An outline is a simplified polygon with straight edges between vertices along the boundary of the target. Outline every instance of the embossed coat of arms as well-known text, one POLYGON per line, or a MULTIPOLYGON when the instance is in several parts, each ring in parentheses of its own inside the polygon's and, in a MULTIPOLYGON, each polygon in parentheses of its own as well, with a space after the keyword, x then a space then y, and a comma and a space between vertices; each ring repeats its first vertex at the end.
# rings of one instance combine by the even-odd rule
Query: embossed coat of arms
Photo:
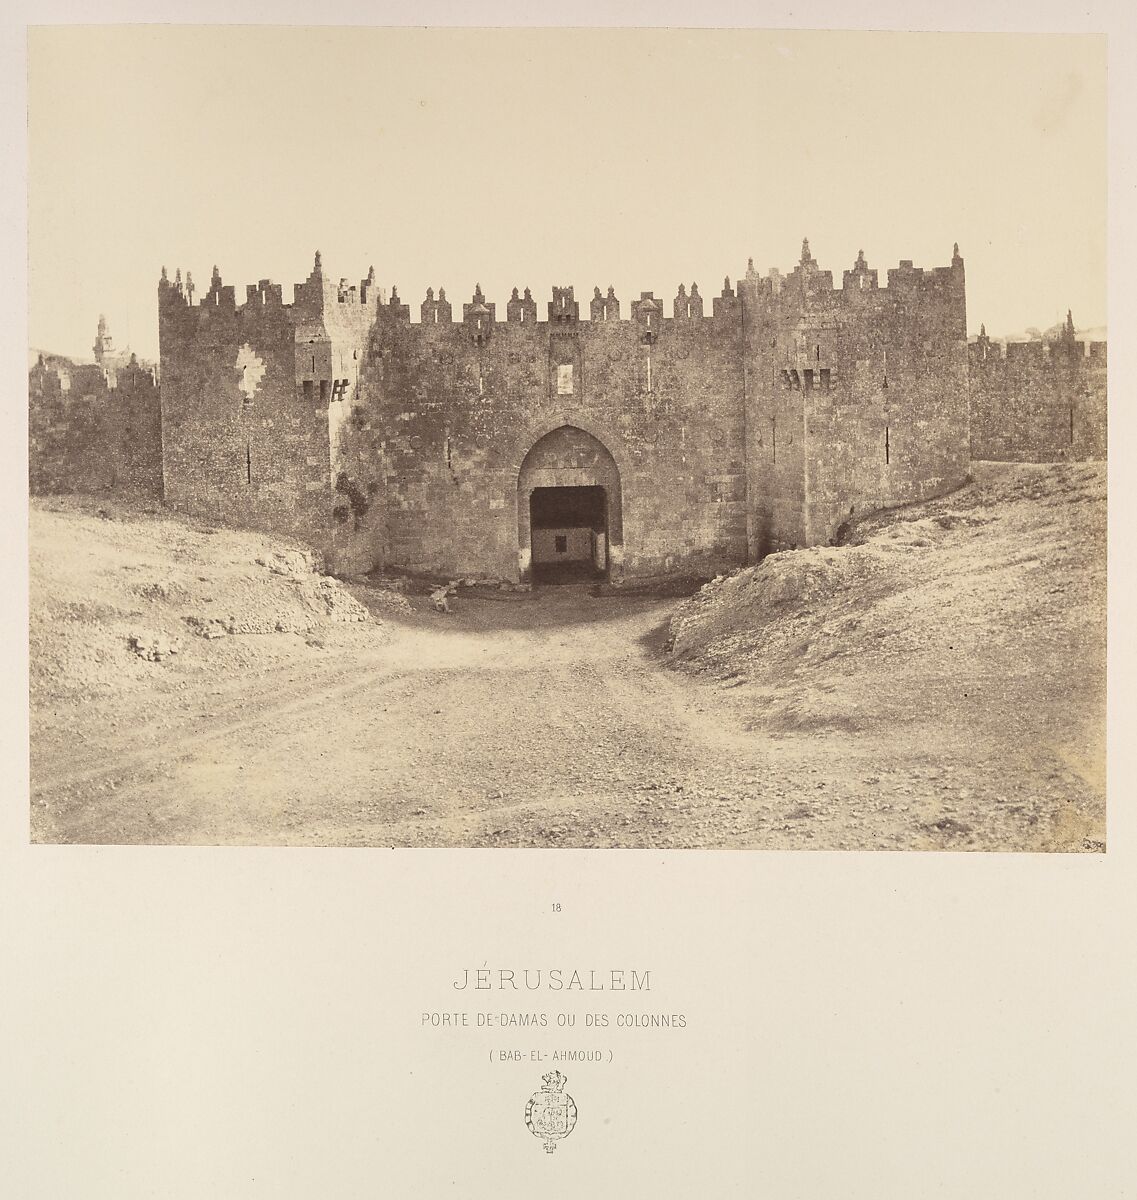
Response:
POLYGON ((557 1141, 566 1137, 572 1132, 577 1120, 577 1107, 572 1097, 563 1090, 567 1078, 559 1070, 544 1074, 542 1088, 531 1096, 526 1107, 526 1125, 534 1136, 543 1139, 545 1152, 551 1153, 555 1150, 557 1141))

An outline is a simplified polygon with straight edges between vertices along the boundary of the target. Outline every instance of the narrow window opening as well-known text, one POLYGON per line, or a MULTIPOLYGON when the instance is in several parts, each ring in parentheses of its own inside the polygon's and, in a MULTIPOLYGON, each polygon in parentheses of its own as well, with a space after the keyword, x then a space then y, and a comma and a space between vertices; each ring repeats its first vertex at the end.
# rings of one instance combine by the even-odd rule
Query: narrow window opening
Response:
POLYGON ((311 373, 314 374, 316 369, 315 362, 315 357, 313 354, 311 357, 311 373))
POLYGON ((890 463, 890 427, 886 422, 885 433, 885 448, 886 464, 890 463))
POLYGON ((319 396, 321 403, 327 402, 328 398, 329 384, 329 380, 320 380, 319 387, 319 396))
POLYGON ((812 390, 814 385, 814 372, 811 368, 804 371, 804 382, 805 390, 812 390))
POLYGON ((771 417, 771 439, 772 461, 776 464, 776 417, 771 417))
POLYGON ((313 380, 307 379, 302 382, 303 395, 306 400, 310 400, 313 398, 314 386, 313 380))
POLYGON ((816 344, 815 349, 815 358, 818 363, 820 360, 820 348, 819 344, 816 344))
POLYGON ((519 311, 519 322, 524 324, 525 318, 525 309, 521 308, 519 311))
POLYGON ((831 381, 831 370, 827 368, 822 368, 820 371, 820 385, 823 390, 829 390, 831 381))
POLYGON ((247 439, 246 446, 246 481, 250 486, 252 482, 251 463, 251 444, 247 439))
POLYGON ((1069 439, 1071 445, 1074 441, 1074 408, 1072 405, 1069 410, 1069 439))
POLYGON ((567 553, 567 535, 555 535, 555 553, 567 553))
POLYGON ((434 308, 432 311, 432 318, 434 323, 438 323, 438 309, 434 308))
POLYGON ((652 390, 652 366, 650 348, 649 347, 646 358, 646 390, 650 393, 652 390))

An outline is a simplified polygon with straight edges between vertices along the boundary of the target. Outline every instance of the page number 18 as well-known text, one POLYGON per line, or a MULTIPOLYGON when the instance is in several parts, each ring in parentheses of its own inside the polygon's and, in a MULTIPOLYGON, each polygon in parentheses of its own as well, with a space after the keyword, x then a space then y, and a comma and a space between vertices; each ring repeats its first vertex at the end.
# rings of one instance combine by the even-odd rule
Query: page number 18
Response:
POLYGON ((561 912, 562 907, 560 902, 553 902, 551 906, 552 912, 557 913, 561 912))

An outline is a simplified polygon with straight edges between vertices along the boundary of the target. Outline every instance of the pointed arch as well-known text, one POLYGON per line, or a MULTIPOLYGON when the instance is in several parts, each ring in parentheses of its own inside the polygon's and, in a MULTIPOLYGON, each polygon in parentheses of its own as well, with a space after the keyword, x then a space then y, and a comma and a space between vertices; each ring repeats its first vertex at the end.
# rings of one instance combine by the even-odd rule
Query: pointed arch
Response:
POLYGON ((616 429, 591 417, 583 418, 575 414, 563 414, 555 417, 542 417, 530 423, 518 437, 515 443, 511 464, 512 469, 519 472, 523 461, 537 444, 548 435, 562 428, 573 428, 589 435, 604 448, 612 458, 621 475, 626 475, 631 465, 624 451, 622 437, 616 429))
POLYGON ((532 579, 535 542, 534 528, 542 525, 541 515, 548 503, 581 501, 575 527, 590 534, 594 568, 614 578, 622 574, 623 550, 621 467, 606 444, 596 434, 574 422, 560 421, 539 433, 517 463, 518 564, 521 580, 532 579))

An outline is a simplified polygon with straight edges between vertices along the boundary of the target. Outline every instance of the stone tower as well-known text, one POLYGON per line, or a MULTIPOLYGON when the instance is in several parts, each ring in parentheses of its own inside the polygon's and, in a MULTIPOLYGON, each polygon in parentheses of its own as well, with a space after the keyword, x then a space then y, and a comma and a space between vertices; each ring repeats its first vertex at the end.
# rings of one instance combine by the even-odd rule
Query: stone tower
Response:
POLYGON ((105 315, 99 315, 97 334, 93 347, 93 351, 96 362, 101 366, 107 365, 108 360, 114 360, 115 352, 112 336, 109 332, 105 315))

